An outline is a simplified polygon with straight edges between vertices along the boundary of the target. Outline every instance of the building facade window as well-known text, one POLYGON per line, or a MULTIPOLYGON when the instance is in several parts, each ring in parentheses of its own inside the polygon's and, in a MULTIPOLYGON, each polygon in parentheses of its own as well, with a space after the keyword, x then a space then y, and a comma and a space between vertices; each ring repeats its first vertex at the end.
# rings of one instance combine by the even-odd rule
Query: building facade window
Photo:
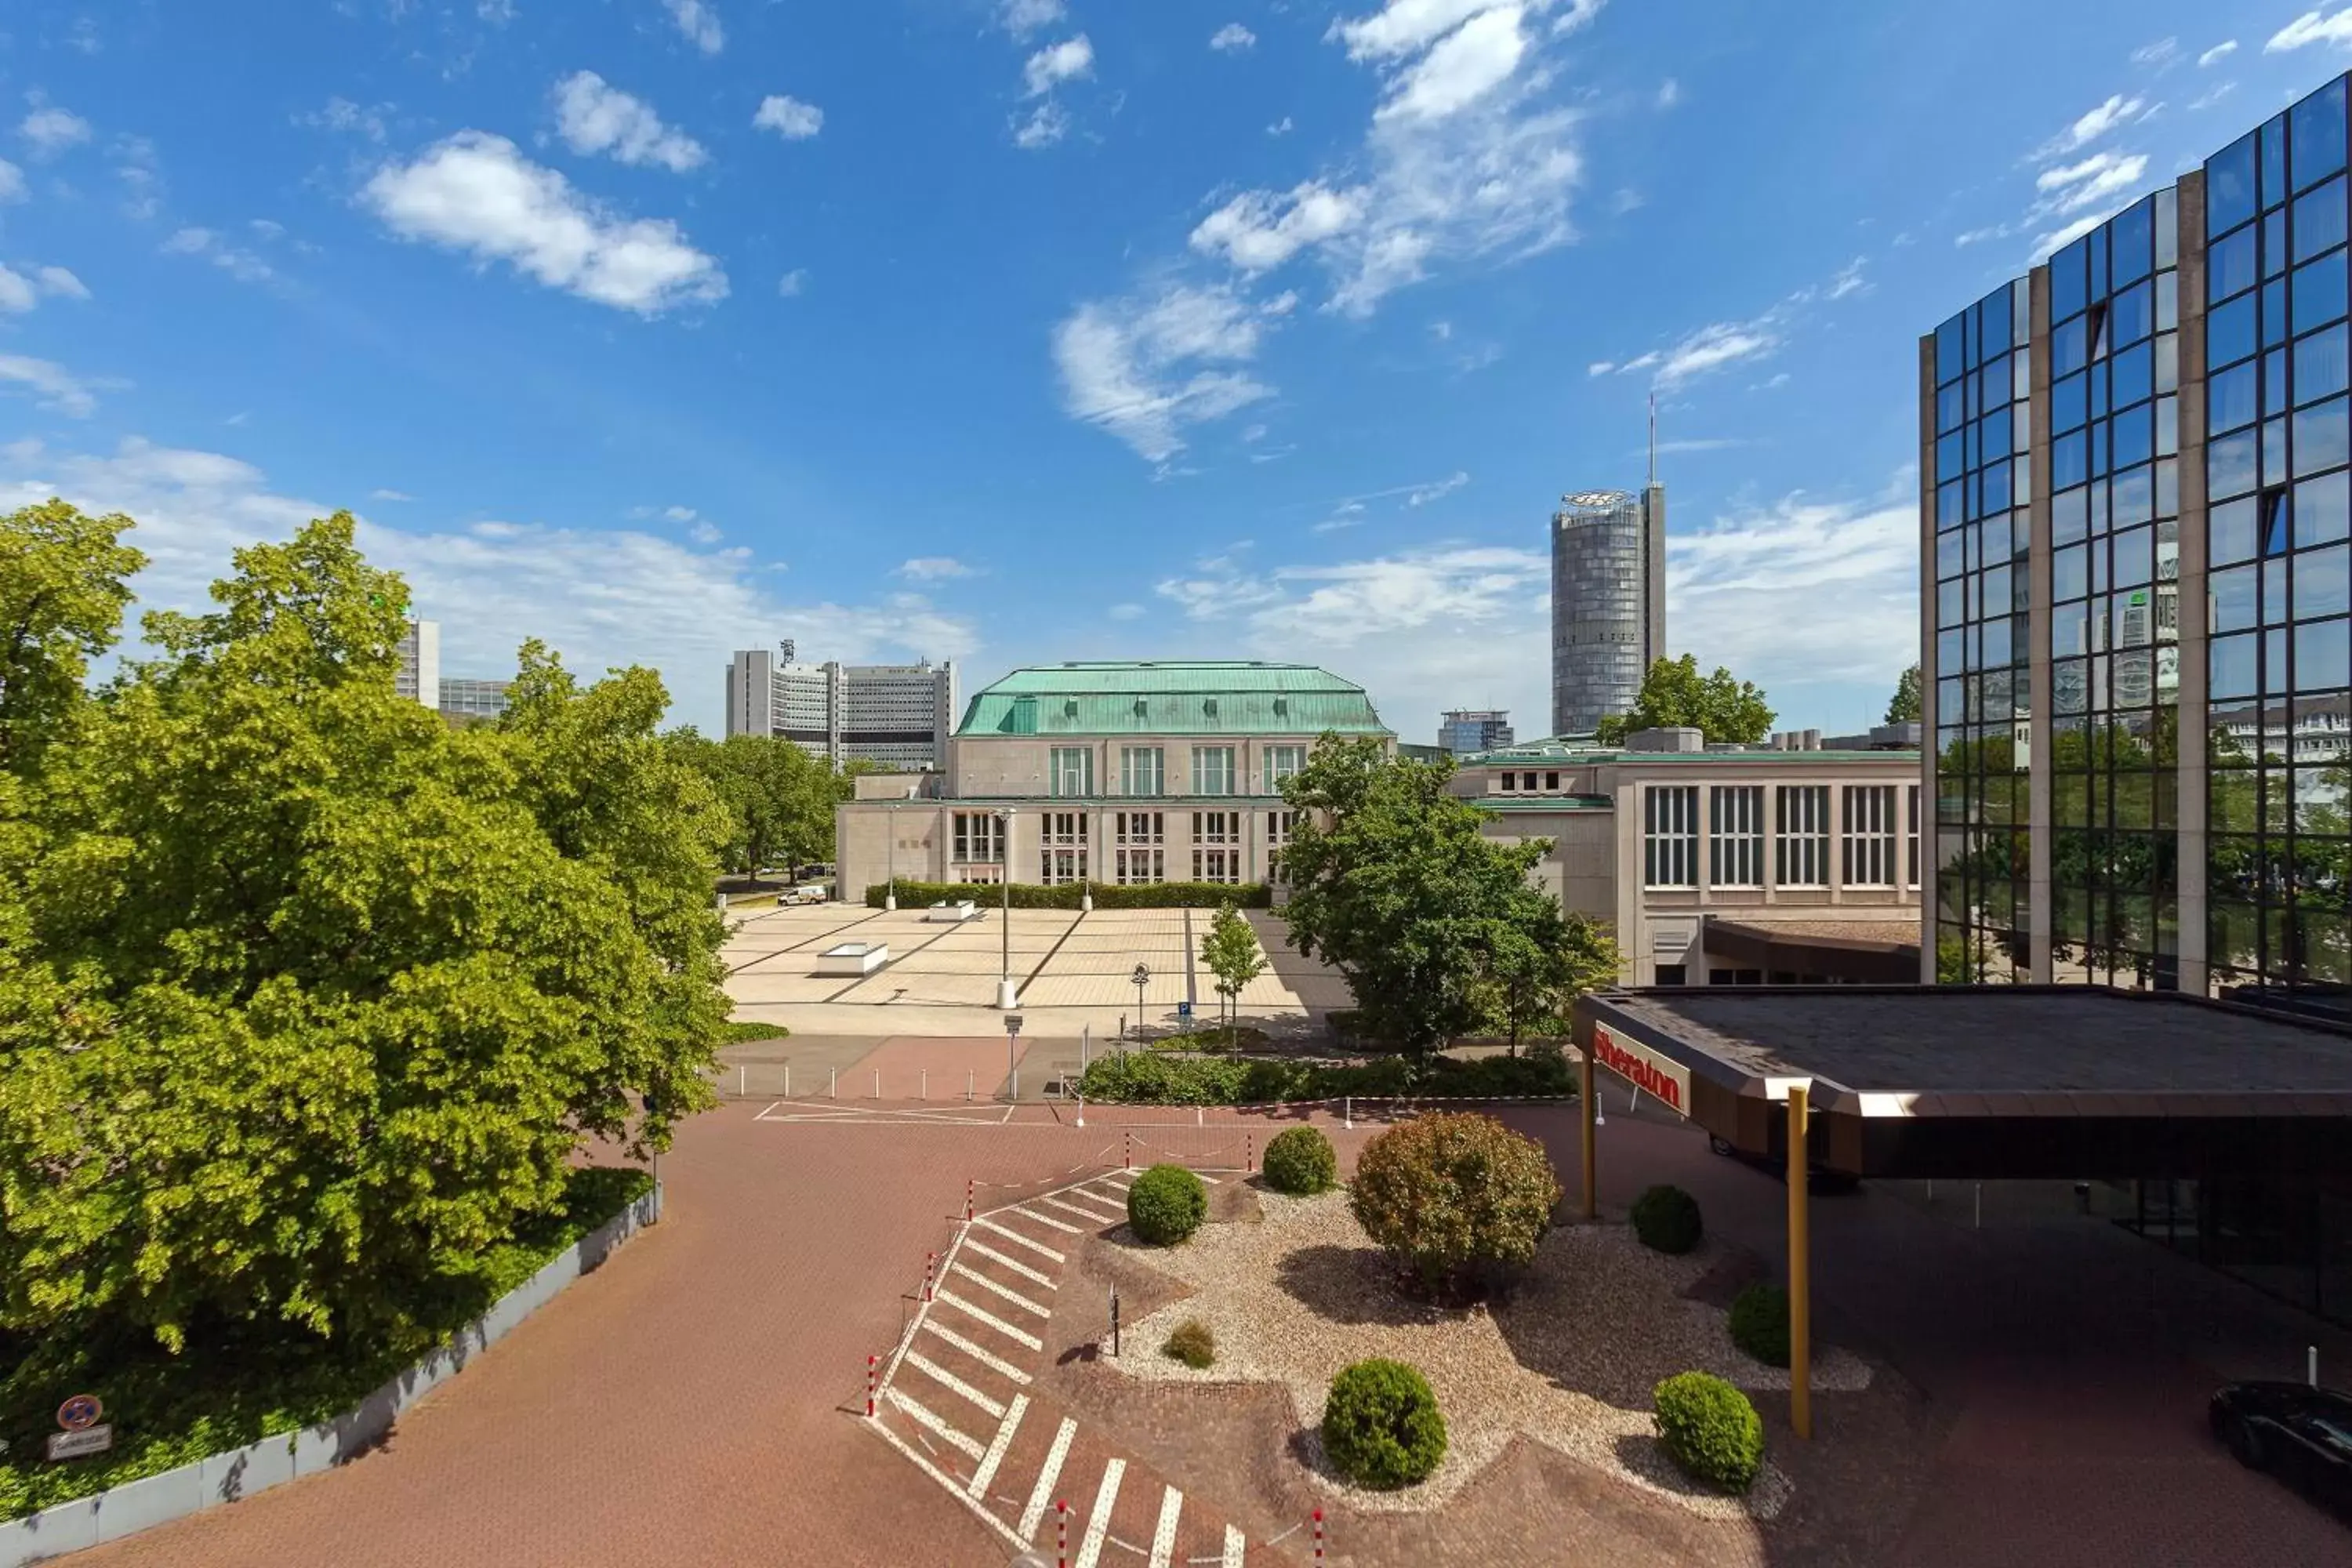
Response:
POLYGON ((960 864, 1002 863, 1004 852, 1003 824, 993 813, 952 813, 952 859, 960 864))
POLYGON ((1709 842, 1710 846, 1709 876, 1711 885, 1725 888, 1760 888, 1764 870, 1764 788, 1760 785, 1715 786, 1710 793, 1709 842))
POLYGON ((1040 814, 1041 843, 1055 847, 1087 847, 1088 836, 1088 814, 1082 812, 1049 811, 1040 814))
POLYGON ((1245 815, 1239 812, 1193 812, 1192 821, 1193 881, 1236 884, 1240 881, 1241 843, 1245 815))
POLYGON ((1274 745, 1265 748, 1265 776, 1266 793, 1278 794, 1284 781, 1303 771, 1307 760, 1308 748, 1303 745, 1274 745))
POLYGON ((1644 795, 1644 885, 1653 889, 1695 888, 1697 868, 1698 810, 1696 786, 1651 786, 1644 795))
POLYGON ((1192 794, 1197 796, 1223 796, 1234 794, 1235 748, 1229 746, 1195 746, 1192 752, 1192 794))
POLYGON ((1163 844, 1165 813, 1155 812, 1119 812, 1115 814, 1115 834, 1119 846, 1158 846, 1163 844))
POLYGON ((1843 882, 1847 887, 1894 888, 1898 869, 1895 861, 1897 844, 1895 818, 1895 785, 1846 785, 1843 795, 1843 882))
POLYGON ((1126 796, 1156 797, 1164 795, 1164 750, 1159 747, 1121 747, 1120 757, 1120 793, 1126 796))
POLYGON ((1920 886, 1920 830, 1919 818, 1920 789, 1915 785, 1906 789, 1907 826, 1907 840, 1906 855, 1906 887, 1916 891, 1920 886))
POLYGON ((1500 787, 1503 792, 1516 793, 1517 773, 1510 772, 1505 772, 1500 776, 1500 787))
POLYGON ((1782 888, 1826 888, 1830 868, 1829 812, 1830 790, 1828 785, 1781 785, 1777 792, 1776 852, 1776 883, 1782 888))
POLYGON ((1278 857, 1289 842, 1300 814, 1295 810, 1272 810, 1265 813, 1265 842, 1268 857, 1269 880, 1286 883, 1287 879, 1282 870, 1278 857))
POLYGON ((1055 798, 1085 798, 1094 795, 1093 750, 1087 747, 1056 747, 1051 749, 1049 758, 1049 792, 1055 798))
POLYGON ((1115 814, 1114 870, 1117 882, 1122 885, 1157 884, 1165 880, 1164 814, 1160 812, 1120 812, 1115 814))

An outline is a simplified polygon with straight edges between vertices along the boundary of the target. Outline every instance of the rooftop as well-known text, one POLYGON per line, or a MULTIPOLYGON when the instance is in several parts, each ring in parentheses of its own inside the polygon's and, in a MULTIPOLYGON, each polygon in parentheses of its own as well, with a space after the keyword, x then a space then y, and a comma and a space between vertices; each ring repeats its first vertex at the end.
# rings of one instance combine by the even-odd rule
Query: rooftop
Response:
POLYGON ((1256 661, 1173 660, 1159 661, 1074 662, 1017 668, 977 693, 969 704, 956 735, 1184 735, 1322 734, 1387 736, 1391 732, 1382 724, 1363 689, 1316 667, 1256 661))
POLYGON ((1628 762, 1663 762, 1682 764, 1724 764, 1765 762, 1844 763, 1860 761, 1901 761, 1916 767, 1921 753, 1916 749, 1822 750, 1803 751, 1762 747, 1696 752, 1649 752, 1603 745, 1589 737, 1573 736, 1527 742, 1488 752, 1464 755, 1456 760, 1459 768, 1541 765, 1552 767, 1628 762))

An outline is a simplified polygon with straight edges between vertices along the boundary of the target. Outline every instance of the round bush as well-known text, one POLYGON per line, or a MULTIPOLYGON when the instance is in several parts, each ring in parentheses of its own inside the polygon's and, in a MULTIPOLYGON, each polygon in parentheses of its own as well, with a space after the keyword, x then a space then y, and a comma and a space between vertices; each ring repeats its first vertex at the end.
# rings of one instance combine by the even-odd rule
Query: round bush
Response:
POLYGON ((1163 1345, 1163 1353, 1194 1370, 1204 1370, 1215 1361, 1215 1343, 1213 1330, 1198 1320, 1187 1320, 1176 1327, 1163 1345))
POLYGON ((1312 1195, 1328 1190, 1336 1184, 1336 1153, 1327 1135, 1313 1127, 1298 1126, 1281 1132, 1266 1145, 1263 1168, 1267 1184, 1278 1192, 1295 1195, 1312 1195))
POLYGON ((1444 1458, 1447 1440, 1445 1424, 1427 1382, 1414 1367, 1394 1361, 1372 1358, 1348 1366, 1332 1381, 1320 1429, 1327 1454, 1341 1474, 1360 1486, 1386 1490, 1410 1486, 1426 1478, 1444 1458))
POLYGON ((1654 1420, 1662 1447, 1685 1474, 1697 1480, 1730 1492, 1747 1492, 1760 1469, 1764 1443, 1762 1422, 1748 1397, 1726 1381, 1706 1373, 1687 1372, 1664 1379, 1654 1390, 1654 1420))
POLYGON ((1734 1300, 1729 1313, 1729 1333, 1736 1346, 1753 1358, 1773 1367, 1789 1367, 1791 1359, 1790 1311, 1787 1292, 1780 1287, 1759 1283, 1744 1288, 1734 1300))
POLYGON ((1647 1187, 1633 1203, 1631 1212, 1632 1224, 1638 1239, 1645 1246, 1659 1252, 1676 1255, 1687 1253, 1696 1246, 1704 1231, 1701 1212, 1696 1199, 1683 1189, 1666 1184, 1647 1187))
POLYGON ((1359 1156, 1350 1192, 1351 1211, 1371 1238, 1409 1267, 1429 1289, 1492 1290, 1533 1259, 1561 1193, 1542 1147, 1490 1117, 1468 1112, 1423 1115, 1371 1139, 1359 1156))
POLYGON ((1128 1191, 1128 1221, 1139 1237, 1153 1246, 1171 1246, 1187 1239, 1205 1218, 1206 1191, 1197 1175, 1183 1166, 1160 1163, 1137 1176, 1128 1191))

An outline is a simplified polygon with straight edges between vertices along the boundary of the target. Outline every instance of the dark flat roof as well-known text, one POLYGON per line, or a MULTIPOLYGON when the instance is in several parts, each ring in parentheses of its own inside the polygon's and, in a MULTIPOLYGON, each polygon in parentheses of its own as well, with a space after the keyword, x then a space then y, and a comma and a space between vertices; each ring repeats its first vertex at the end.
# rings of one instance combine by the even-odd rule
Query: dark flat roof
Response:
POLYGON ((2238 1094, 2273 1092, 2352 1093, 2352 1037, 2338 1028, 2167 993, 2133 993, 2076 987, 2006 986, 1776 990, 1763 987, 1602 995, 1616 1009, 1756 1078, 1821 1077, 1862 1093, 2238 1094))

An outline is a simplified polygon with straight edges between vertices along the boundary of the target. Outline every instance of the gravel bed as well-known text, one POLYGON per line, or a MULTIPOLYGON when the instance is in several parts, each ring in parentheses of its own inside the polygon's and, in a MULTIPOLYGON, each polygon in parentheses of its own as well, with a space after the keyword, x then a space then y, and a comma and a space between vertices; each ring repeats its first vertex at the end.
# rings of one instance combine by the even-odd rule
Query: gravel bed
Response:
MULTIPOLYGON (((1656 1443, 1649 1397, 1657 1381, 1684 1370, 1709 1371, 1746 1389, 1788 1389, 1790 1373, 1752 1361, 1730 1342, 1725 1310, 1680 1295, 1717 1257, 1711 1243, 1678 1258, 1649 1251, 1622 1224, 1559 1226, 1547 1237, 1523 1285, 1502 1305, 1447 1310, 1400 1293, 1388 1258, 1365 1237, 1342 1190, 1304 1200, 1262 1193, 1263 1224, 1210 1224, 1176 1249, 1143 1248, 1123 1226, 1111 1236, 1194 1290, 1131 1326, 1129 1353, 1113 1364, 1130 1376, 1180 1382, 1271 1382, 1286 1387, 1304 1429, 1294 1448, 1316 1480, 1362 1510, 1420 1511, 1440 1507, 1520 1434, 1713 1519, 1773 1518, 1790 1496, 1788 1478, 1769 1462, 1746 1499, 1708 1491, 1684 1477, 1656 1443), (1449 1427, 1448 1456, 1427 1481, 1400 1493, 1355 1489, 1329 1469, 1317 1436, 1329 1380, 1345 1365, 1373 1355, 1411 1363, 1429 1379, 1449 1427), (1198 1373, 1159 1352, 1169 1333, 1188 1318, 1204 1321, 1216 1336, 1216 1364, 1198 1373)), ((1872 1369, 1850 1352, 1816 1344, 1812 1377, 1817 1394, 1867 1387, 1872 1369)))

